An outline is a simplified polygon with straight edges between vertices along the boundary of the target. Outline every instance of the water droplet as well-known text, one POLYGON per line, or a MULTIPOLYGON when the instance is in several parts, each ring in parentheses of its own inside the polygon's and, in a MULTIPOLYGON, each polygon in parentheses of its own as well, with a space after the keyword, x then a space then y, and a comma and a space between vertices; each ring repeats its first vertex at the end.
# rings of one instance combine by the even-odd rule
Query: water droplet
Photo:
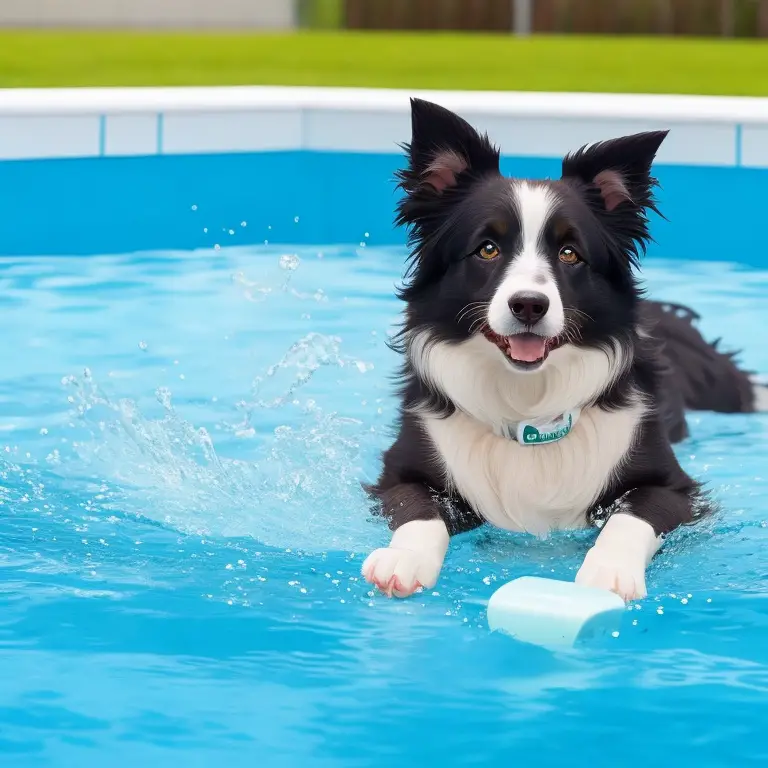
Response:
POLYGON ((298 224, 300 219, 299 216, 295 216, 294 219, 294 223, 296 223, 298 224))
POLYGON ((214 246, 214 250, 216 251, 220 251, 221 247, 219 244, 215 244, 214 246))
POLYGON ((300 264, 300 260, 298 256, 294 254, 285 254, 280 256, 279 263, 280 267, 285 270, 292 271, 296 270, 300 264))
POLYGON ((148 343, 142 340, 143 341, 139 341, 138 346, 142 351, 146 351, 148 348, 148 343))
POLYGON ((369 232, 365 232, 364 235, 365 238, 369 238, 370 236, 369 232))
POLYGON ((204 226, 203 231, 206 235, 208 233, 208 229, 209 228, 205 227, 204 226))
POLYGON ((240 226, 244 228, 247 227, 247 223, 246 221, 242 221, 240 224, 240 226))
POLYGON ((40 435, 47 435, 48 433, 48 429, 43 427, 43 428, 40 429, 40 435))
POLYGON ((612 637, 617 638, 620 636, 620 632, 618 631, 614 631, 610 634, 612 634, 612 637))
POLYGON ((172 408, 172 404, 171 400, 172 396, 171 390, 166 387, 159 387, 156 391, 156 397, 159 403, 165 408, 170 410, 172 408))
POLYGON ((688 599, 686 598, 682 598, 680 603, 684 605, 688 603, 688 599))
POLYGON ((192 212, 193 211, 197 211, 198 210, 198 206, 195 204, 194 203, 191 207, 192 212))
POLYGON ((229 235, 234 235, 235 233, 235 231, 233 229, 229 229, 228 231, 229 235))

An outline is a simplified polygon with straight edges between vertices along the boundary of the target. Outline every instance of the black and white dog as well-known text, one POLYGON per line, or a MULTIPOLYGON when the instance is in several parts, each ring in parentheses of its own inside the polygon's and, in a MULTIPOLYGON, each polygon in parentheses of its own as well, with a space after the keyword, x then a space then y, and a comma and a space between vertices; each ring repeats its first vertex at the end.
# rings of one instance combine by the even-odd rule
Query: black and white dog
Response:
POLYGON ((749 412, 764 406, 765 395, 733 361, 699 336, 691 311, 644 300, 634 273, 649 237, 648 212, 656 209, 651 165, 667 132, 646 132, 582 148, 563 159, 561 180, 532 181, 501 176, 498 150, 459 116, 434 104, 412 99, 412 141, 405 147, 409 164, 398 176, 405 195, 399 206, 398 224, 409 226, 412 258, 400 296, 406 303, 403 327, 395 343, 403 358, 399 435, 385 455, 382 474, 370 491, 394 533, 389 547, 375 550, 362 566, 365 578, 387 594, 403 597, 436 584, 451 536, 487 523, 506 529, 543 535, 551 530, 603 524, 576 577, 577 582, 611 590, 628 600, 646 596, 645 571, 665 534, 700 517, 709 507, 704 491, 680 466, 670 445, 686 436, 685 409, 749 412))

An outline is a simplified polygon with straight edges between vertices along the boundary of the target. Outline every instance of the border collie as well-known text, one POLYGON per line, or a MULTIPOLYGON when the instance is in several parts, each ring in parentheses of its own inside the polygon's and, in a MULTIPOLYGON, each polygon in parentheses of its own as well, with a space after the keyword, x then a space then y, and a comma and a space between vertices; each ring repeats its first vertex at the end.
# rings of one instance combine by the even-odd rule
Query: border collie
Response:
POLYGON ((628 601, 646 596, 645 572, 665 534, 710 510, 706 492, 680 467, 671 444, 687 436, 684 409, 750 412, 764 395, 725 353, 699 336, 690 311, 645 300, 636 280, 638 261, 650 239, 648 213, 657 211, 651 165, 667 131, 646 132, 584 147, 563 158, 560 180, 528 180, 504 177, 499 171, 499 150, 456 114, 437 105, 413 99, 411 143, 404 145, 409 165, 397 175, 404 195, 398 207, 397 224, 409 227, 410 264, 399 296, 406 304, 402 329, 393 342, 403 358, 399 434, 383 458, 383 472, 369 490, 393 532, 389 547, 375 550, 362 565, 364 577, 388 595, 402 597, 436 584, 452 535, 487 524, 542 536, 551 530, 600 526, 600 532, 577 573, 576 582, 614 591, 628 601))

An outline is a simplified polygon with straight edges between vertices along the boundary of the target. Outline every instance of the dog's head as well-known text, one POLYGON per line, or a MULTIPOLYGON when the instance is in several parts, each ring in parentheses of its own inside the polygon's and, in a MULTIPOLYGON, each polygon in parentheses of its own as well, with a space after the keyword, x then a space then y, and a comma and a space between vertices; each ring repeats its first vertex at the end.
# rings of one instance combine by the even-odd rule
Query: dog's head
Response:
POLYGON ((639 292, 633 272, 649 238, 647 211, 655 209, 651 164, 667 132, 657 131, 619 138, 577 150, 564 158, 560 180, 530 181, 501 176, 498 150, 458 115, 432 103, 412 99, 412 140, 406 147, 409 164, 398 176, 405 195, 399 205, 397 223, 409 226, 412 257, 401 296, 407 303, 406 331, 428 330, 439 341, 460 342, 482 334, 515 371, 531 372, 541 368, 551 353, 565 346, 602 347, 633 333, 639 292))

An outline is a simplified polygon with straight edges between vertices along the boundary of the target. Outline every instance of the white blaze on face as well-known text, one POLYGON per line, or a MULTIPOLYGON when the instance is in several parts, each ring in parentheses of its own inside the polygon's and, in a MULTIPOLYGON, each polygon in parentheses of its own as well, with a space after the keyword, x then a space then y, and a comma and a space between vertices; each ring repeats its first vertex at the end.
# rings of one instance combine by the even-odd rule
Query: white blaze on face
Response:
POLYGON ((508 336, 526 331, 526 327, 516 319, 510 310, 509 301, 515 294, 528 293, 543 293, 549 300, 549 308, 546 315, 534 328, 535 332, 546 337, 554 337, 563 332, 565 320, 563 303, 549 262, 543 250, 542 235, 557 202, 549 187, 521 182, 513 182, 512 193, 521 225, 520 246, 496 291, 489 306, 488 321, 492 330, 499 335, 508 336))

